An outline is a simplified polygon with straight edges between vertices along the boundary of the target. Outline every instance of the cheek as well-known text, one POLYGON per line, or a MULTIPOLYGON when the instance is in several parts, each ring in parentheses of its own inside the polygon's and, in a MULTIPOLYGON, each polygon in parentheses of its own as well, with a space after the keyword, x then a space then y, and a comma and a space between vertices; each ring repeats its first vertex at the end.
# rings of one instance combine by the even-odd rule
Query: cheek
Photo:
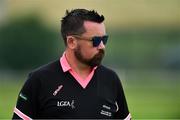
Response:
POLYGON ((80 51, 83 56, 88 59, 92 58, 93 56, 94 58, 95 53, 96 55, 98 50, 96 49, 98 48, 93 47, 91 43, 89 42, 88 44, 87 41, 82 41, 82 43, 82 45, 80 42, 79 46, 80 44, 80 51), (85 43, 83 43, 83 42, 87 42, 85 43))
POLYGON ((87 58, 91 58, 94 57, 95 53, 96 55, 96 49, 92 48, 85 48, 81 49, 81 52, 83 55, 84 56, 87 58))

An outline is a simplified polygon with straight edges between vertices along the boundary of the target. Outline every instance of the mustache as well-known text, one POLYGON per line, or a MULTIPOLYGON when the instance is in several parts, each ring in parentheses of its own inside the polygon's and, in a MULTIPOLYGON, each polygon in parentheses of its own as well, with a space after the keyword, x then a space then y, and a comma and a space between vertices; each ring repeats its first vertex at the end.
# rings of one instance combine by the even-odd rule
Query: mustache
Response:
POLYGON ((99 50, 99 51, 95 56, 99 58, 103 58, 105 54, 105 51, 102 49, 99 50))

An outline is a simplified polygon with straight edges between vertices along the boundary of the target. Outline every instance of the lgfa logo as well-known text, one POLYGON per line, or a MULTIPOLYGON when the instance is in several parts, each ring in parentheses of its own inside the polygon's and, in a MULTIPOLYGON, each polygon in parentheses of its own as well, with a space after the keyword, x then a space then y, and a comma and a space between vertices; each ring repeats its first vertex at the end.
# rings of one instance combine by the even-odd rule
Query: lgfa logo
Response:
POLYGON ((57 101, 57 106, 60 107, 71 107, 73 110, 75 108, 74 104, 74 100, 70 101, 72 102, 68 101, 57 101))

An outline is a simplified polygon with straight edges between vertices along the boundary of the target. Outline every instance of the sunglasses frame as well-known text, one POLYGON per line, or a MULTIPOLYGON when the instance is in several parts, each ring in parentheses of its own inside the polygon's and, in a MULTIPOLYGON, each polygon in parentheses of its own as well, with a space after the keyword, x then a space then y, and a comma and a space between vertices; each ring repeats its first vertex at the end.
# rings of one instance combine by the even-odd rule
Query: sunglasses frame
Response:
POLYGON ((105 46, 106 44, 108 39, 108 35, 100 36, 95 36, 91 37, 87 38, 89 37, 85 37, 78 35, 70 35, 81 40, 92 41, 93 43, 93 47, 96 47, 100 45, 101 41, 102 41, 105 46))

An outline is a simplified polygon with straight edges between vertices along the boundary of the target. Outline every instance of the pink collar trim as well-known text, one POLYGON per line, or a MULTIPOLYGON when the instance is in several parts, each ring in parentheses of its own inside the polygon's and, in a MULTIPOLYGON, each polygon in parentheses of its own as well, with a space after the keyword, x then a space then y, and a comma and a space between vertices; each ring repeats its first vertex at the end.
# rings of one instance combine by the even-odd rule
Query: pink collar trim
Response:
POLYGON ((82 87, 85 89, 88 84, 91 80, 94 74, 95 70, 97 67, 97 66, 93 68, 89 75, 88 75, 86 79, 82 79, 71 67, 68 62, 66 58, 65 53, 63 53, 63 55, 60 59, 60 63, 63 70, 63 72, 65 72, 69 71, 70 73, 82 87))
POLYGON ((66 58, 66 56, 64 52, 63 55, 60 59, 60 63, 64 73, 65 72, 66 72, 70 70, 71 68, 66 58))

